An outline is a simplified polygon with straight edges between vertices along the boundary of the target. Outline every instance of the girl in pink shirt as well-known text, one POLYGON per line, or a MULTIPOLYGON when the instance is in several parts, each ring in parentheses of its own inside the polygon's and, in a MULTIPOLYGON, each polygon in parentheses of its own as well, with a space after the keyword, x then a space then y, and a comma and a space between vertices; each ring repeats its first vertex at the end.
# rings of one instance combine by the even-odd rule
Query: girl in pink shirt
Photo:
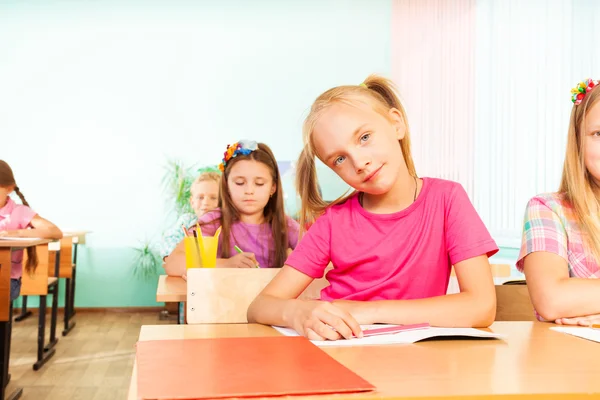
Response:
MULTIPOLYGON (((223 172, 220 187, 222 206, 201 216, 198 220, 203 235, 212 236, 221 227, 216 267, 246 268, 269 267, 279 268, 283 266, 289 249, 295 249, 298 239, 299 227, 297 222, 285 214, 281 179, 275 157, 269 147, 265 144, 252 141, 240 141, 228 147, 220 167, 223 172), (243 252, 238 253, 236 246, 243 252)), ((170 256, 166 258, 164 267, 168 274, 185 276, 185 252, 182 242, 170 256)), ((196 228, 194 224, 188 231, 194 232, 196 228)))
MULTIPOLYGON (((30 208, 24 196, 17 185, 11 167, 4 161, 0 159, 0 237, 25 237, 55 239, 62 239, 62 232, 51 222, 41 217, 30 208), (23 204, 16 203, 8 196, 14 191, 23 204)), ((19 297, 23 264, 23 250, 12 251, 11 260, 11 301, 19 297)), ((31 274, 37 266, 38 260, 35 247, 27 248, 28 255, 25 270, 31 274)))
POLYGON ((360 85, 335 87, 317 98, 304 124, 304 146, 297 165, 297 187, 302 199, 300 227, 310 227, 279 273, 248 308, 248 321, 290 327, 313 340, 349 338, 362 335, 360 324, 384 323, 407 324, 427 322, 434 326, 487 327, 494 321, 496 307, 495 290, 488 259, 498 249, 461 186, 456 183, 439 179, 417 177, 410 150, 409 132, 406 115, 390 81, 377 76, 370 76, 360 85), (318 193, 315 165, 316 156, 356 191, 327 205, 318 193), (296 299, 314 279, 322 277, 330 261, 333 267, 326 275, 329 285, 321 291, 321 302, 296 299), (461 293, 445 295, 452 266, 454 265, 461 293))

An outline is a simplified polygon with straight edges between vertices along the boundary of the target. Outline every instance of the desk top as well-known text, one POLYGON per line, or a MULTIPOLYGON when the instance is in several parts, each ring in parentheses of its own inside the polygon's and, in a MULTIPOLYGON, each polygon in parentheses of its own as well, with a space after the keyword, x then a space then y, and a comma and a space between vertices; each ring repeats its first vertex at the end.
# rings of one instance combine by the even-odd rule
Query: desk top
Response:
MULTIPOLYGON (((377 392, 347 395, 336 395, 336 399, 443 399, 460 398, 464 396, 475 396, 470 399, 513 399, 518 398, 541 399, 551 395, 551 399, 596 398, 590 396, 591 392, 600 396, 600 344, 550 330, 551 324, 536 322, 496 322, 490 327, 492 331, 508 335, 507 340, 437 340, 408 345, 400 345, 324 348, 327 353, 377 387, 377 392)), ((223 324, 219 325, 174 325, 142 326, 139 340, 193 339, 200 338, 261 336, 279 335, 270 327, 253 324, 223 324)), ((128 400, 136 400, 136 366, 134 366, 128 400)), ((318 396, 300 398, 325 399, 318 396)))
POLYGON ((187 299, 187 282, 181 277, 170 276, 164 275, 160 275, 157 289, 156 298, 156 302, 185 302, 187 299))
POLYGON ((0 240, 0 248, 13 248, 11 249, 20 248, 25 248, 35 246, 42 244, 50 243, 53 240, 45 239, 40 239, 36 238, 32 239, 23 238, 23 240, 0 240))

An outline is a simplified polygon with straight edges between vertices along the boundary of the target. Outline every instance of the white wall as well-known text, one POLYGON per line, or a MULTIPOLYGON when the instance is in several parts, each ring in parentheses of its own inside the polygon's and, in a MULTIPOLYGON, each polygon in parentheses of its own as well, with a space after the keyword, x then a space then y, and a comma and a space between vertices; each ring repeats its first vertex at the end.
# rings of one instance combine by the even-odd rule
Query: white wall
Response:
POLYGON ((214 164, 220 161, 225 145, 241 137, 267 142, 280 160, 295 159, 301 146, 301 121, 315 96, 333 85, 359 83, 372 71, 390 75, 390 0, 258 1, 117 1, 73 2, 50 0, 42 2, 26 1, 0 5, 0 126, 2 149, 0 156, 12 165, 20 187, 36 211, 63 227, 93 230, 89 245, 117 247, 135 245, 139 239, 156 237, 164 226, 165 201, 159 185, 167 158, 175 158, 188 163, 214 164))

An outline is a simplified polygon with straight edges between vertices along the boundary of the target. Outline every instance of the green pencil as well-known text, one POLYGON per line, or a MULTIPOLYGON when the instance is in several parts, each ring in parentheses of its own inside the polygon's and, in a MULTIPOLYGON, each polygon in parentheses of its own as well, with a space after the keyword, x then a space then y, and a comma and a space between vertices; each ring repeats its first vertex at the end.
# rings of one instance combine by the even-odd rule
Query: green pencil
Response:
MULTIPOLYGON (((235 250, 239 253, 240 253, 240 254, 244 252, 236 245, 234 245, 235 250)), ((257 263, 255 266, 256 268, 260 268, 260 267, 257 263)))

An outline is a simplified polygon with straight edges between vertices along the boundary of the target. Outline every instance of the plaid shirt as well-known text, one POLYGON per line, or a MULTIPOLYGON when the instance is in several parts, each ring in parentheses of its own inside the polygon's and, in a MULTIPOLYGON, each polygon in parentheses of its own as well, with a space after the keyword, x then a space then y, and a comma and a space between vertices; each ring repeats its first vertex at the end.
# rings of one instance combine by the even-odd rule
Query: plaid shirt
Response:
POLYGON ((521 250, 516 266, 519 271, 523 272, 523 260, 528 254, 538 251, 550 252, 558 255, 567 261, 570 277, 587 278, 600 278, 600 268, 593 256, 585 251, 583 237, 576 220, 573 208, 565 199, 563 194, 555 193, 537 195, 529 201, 525 214, 521 250))

